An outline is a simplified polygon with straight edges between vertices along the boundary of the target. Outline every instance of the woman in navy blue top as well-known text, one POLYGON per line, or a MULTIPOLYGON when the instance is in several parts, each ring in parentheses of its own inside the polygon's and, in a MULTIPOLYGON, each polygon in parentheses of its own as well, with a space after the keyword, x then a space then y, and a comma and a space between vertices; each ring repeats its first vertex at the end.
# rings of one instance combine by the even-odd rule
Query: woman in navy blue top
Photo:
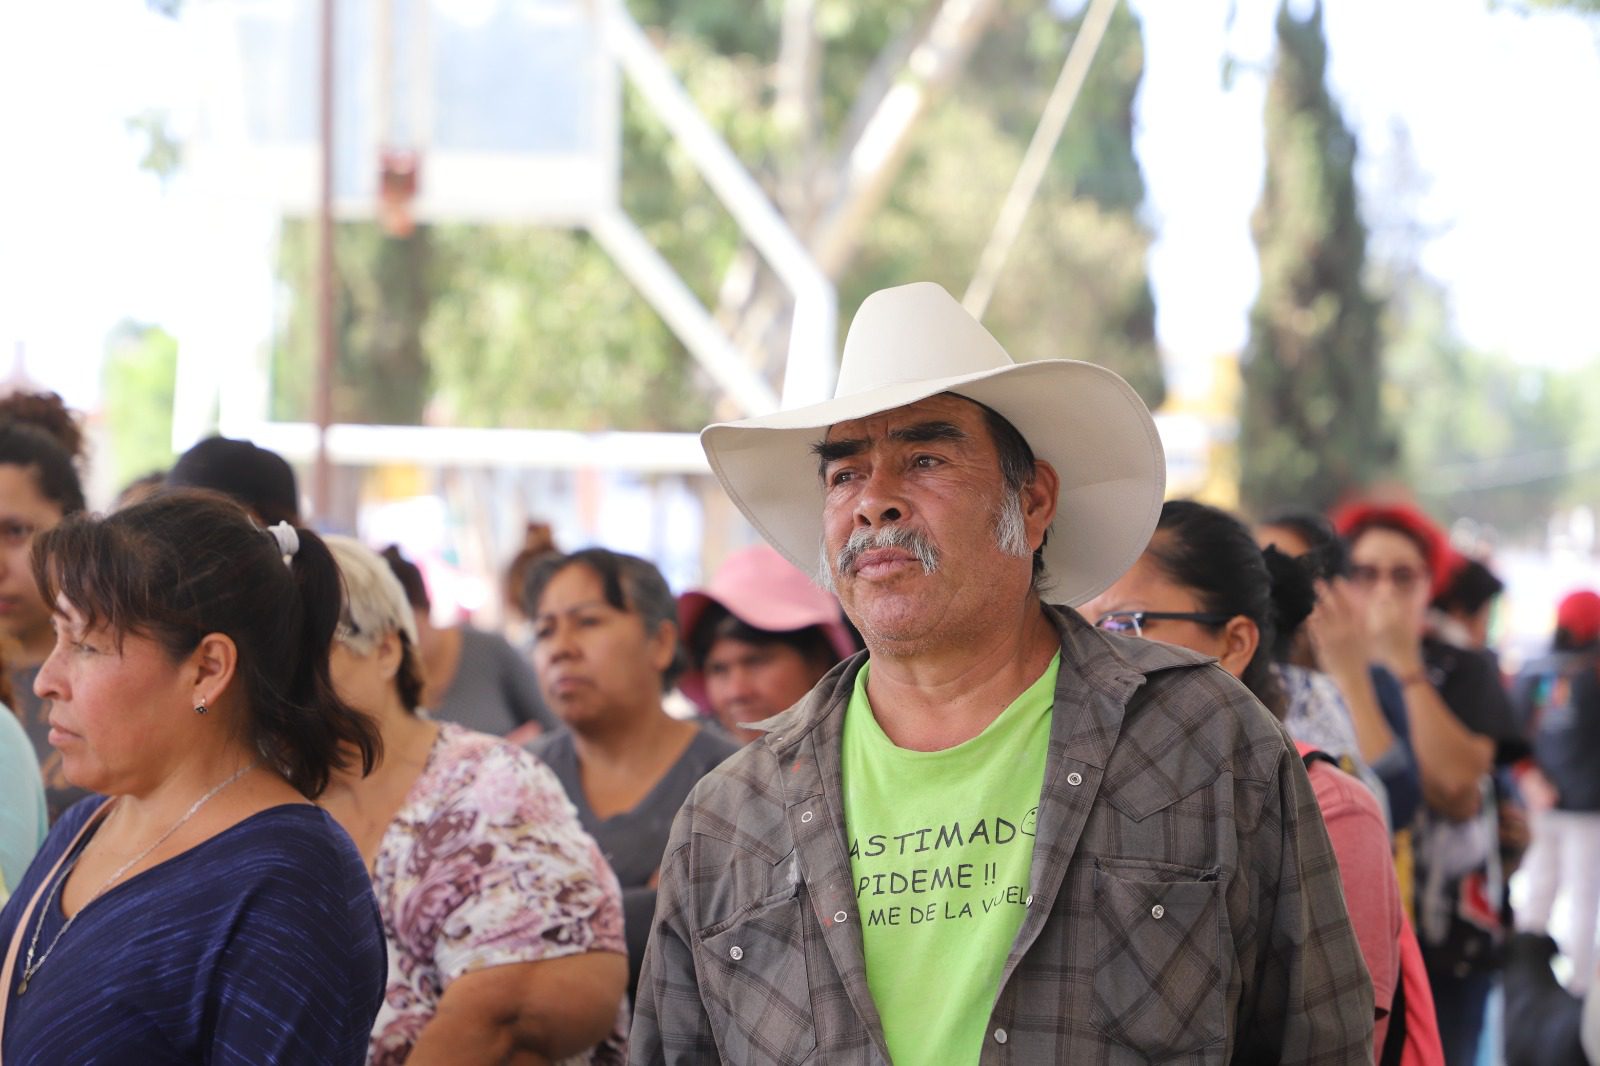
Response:
POLYGON ((50 739, 71 782, 101 794, 80 802, 59 821, 0 916, 0 949, 5 951, 0 1049, 7 1066, 65 1063, 362 1063, 387 976, 383 932, 365 867, 346 833, 308 799, 322 792, 345 744, 370 769, 378 744, 370 722, 338 700, 328 676, 328 650, 341 606, 338 570, 320 538, 284 525, 263 532, 238 506, 206 493, 162 497, 104 519, 73 517, 39 538, 34 555, 35 580, 55 610, 56 643, 35 685, 52 702, 50 739))

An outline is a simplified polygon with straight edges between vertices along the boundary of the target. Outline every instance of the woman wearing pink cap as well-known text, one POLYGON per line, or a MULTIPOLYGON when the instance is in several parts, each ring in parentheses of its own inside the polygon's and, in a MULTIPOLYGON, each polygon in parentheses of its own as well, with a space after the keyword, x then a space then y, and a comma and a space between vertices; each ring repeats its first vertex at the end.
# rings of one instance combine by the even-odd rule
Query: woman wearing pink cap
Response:
POLYGON ((743 745, 761 734, 745 727, 782 712, 803 697, 836 663, 859 650, 833 598, 775 550, 764 543, 735 552, 721 566, 706 589, 685 593, 678 600, 679 621, 692 666, 680 681, 680 689, 716 719, 732 738, 743 745))

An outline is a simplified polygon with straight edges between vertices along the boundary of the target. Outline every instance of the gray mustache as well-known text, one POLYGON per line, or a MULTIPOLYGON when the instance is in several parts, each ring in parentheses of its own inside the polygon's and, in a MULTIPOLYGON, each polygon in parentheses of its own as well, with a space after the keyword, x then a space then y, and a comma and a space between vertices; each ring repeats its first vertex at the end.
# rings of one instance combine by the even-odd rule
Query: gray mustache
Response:
POLYGON ((861 528, 855 530, 838 552, 834 562, 834 574, 852 574, 857 561, 861 555, 868 551, 881 548, 892 548, 908 551, 916 558, 926 574, 933 574, 939 568, 940 558, 937 548, 921 533, 908 527, 889 525, 877 529, 861 528))

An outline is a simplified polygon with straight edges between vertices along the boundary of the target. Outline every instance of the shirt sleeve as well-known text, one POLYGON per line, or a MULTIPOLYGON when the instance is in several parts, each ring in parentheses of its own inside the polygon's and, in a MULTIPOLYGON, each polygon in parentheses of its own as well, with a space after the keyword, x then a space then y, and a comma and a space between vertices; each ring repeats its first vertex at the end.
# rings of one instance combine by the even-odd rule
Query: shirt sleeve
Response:
POLYGON ((454 882, 456 905, 441 922, 433 959, 446 986, 466 972, 497 965, 545 960, 594 951, 625 953, 620 889, 593 839, 583 831, 560 786, 548 769, 514 748, 505 747, 483 763, 472 788, 482 802, 466 796, 463 809, 476 808, 480 819, 474 843, 453 854, 449 870, 438 873, 454 882))
POLYGON ((1398 945, 1401 923, 1401 904, 1387 827, 1374 799, 1344 772, 1326 763, 1315 763, 1308 773, 1317 795, 1329 841, 1336 856, 1350 920, 1373 985, 1375 1008, 1378 1016, 1387 1016, 1392 1005, 1399 968, 1398 945))
POLYGON ((1351 926, 1340 881, 1340 873, 1302 762, 1285 743, 1274 778, 1268 781, 1254 833, 1242 839, 1251 884, 1252 912, 1260 917, 1256 932, 1262 946, 1253 974, 1247 976, 1237 1026, 1236 1063, 1306 1064, 1328 1062, 1363 1063, 1372 1061, 1374 1014, 1373 987, 1351 926))
POLYGON ((386 971, 384 937, 376 903, 363 877, 364 899, 341 890, 346 878, 317 876, 320 869, 309 863, 297 870, 279 864, 266 876, 264 889, 253 893, 236 917, 221 956, 207 1009, 215 1014, 207 1061, 218 1066, 249 1066, 270 1062, 358 1066, 366 1060, 369 1039, 382 999, 386 971))
POLYGON ((1411 744, 1408 719, 1403 692, 1391 673, 1381 667, 1373 666, 1370 673, 1381 711, 1394 737, 1394 744, 1370 765, 1386 787, 1391 825, 1397 829, 1410 826, 1420 807, 1422 798, 1419 767, 1411 744))
POLYGON ((653 924, 640 975, 628 1050, 632 1066, 681 1066, 722 1061, 698 984, 691 929, 690 812, 687 807, 678 814, 663 862, 653 924))
POLYGON ((1452 648, 1445 651, 1451 658, 1439 689, 1441 697, 1449 708, 1469 730, 1495 741, 1500 752, 1498 762, 1512 761, 1524 745, 1514 710, 1496 667, 1486 656, 1452 648))

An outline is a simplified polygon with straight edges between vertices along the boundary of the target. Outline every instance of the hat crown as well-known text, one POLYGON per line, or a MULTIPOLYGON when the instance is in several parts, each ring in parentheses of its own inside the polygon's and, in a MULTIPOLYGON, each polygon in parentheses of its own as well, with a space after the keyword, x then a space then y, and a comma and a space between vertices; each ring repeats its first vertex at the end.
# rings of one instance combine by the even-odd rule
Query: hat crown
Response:
POLYGON ((1014 361, 988 331, 945 290, 933 282, 918 282, 875 292, 863 302, 852 323, 845 343, 835 396, 844 397, 895 384, 967 375, 1014 365, 1014 361))

